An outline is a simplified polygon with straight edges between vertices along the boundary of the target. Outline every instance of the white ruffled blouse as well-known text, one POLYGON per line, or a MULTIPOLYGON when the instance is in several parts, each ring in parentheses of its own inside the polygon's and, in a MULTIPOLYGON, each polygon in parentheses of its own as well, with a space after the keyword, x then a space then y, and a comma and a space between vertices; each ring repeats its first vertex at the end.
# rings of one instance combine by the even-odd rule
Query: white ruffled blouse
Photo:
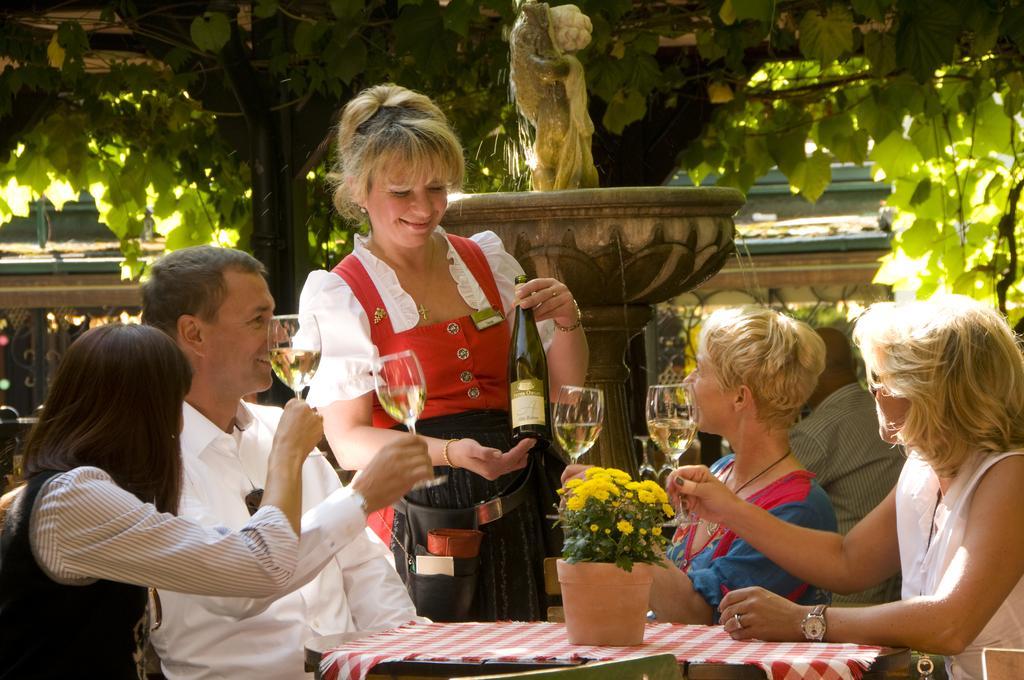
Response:
MULTIPOLYGON (((339 400, 353 399, 374 390, 370 364, 377 353, 370 336, 370 323, 360 303, 347 283, 332 271, 319 270, 310 273, 300 294, 299 314, 312 313, 317 317, 322 343, 322 359, 307 396, 308 403, 314 407, 325 406, 339 400)), ((419 321, 416 302, 401 286, 394 270, 366 248, 367 236, 355 235, 353 253, 363 265, 380 295, 395 333, 402 333, 416 326, 419 321)), ((514 298, 514 278, 524 273, 518 262, 506 251, 497 235, 490 230, 469 237, 482 249, 494 277, 506 316, 512 312, 514 298)), ((449 242, 447 255, 450 273, 464 301, 476 311, 490 306, 485 293, 455 249, 449 242)), ((551 320, 537 324, 545 348, 549 347, 555 333, 551 320)), ((445 230, 437 226, 437 231, 443 235, 445 230)))

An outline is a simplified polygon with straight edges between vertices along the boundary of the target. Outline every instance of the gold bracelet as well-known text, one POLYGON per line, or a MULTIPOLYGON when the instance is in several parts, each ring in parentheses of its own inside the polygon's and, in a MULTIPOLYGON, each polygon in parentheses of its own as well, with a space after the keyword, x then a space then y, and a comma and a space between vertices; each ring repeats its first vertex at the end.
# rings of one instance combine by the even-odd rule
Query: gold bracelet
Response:
POLYGON ((579 307, 575 299, 572 299, 576 314, 576 321, 570 326, 563 326, 553 319, 553 322, 557 330, 564 332, 572 332, 581 326, 582 320, 582 315, 579 307))
POLYGON ((451 444, 455 442, 460 441, 460 439, 447 439, 444 443, 442 450, 442 457, 445 464, 454 469, 458 467, 451 462, 448 453, 448 449, 451 444))

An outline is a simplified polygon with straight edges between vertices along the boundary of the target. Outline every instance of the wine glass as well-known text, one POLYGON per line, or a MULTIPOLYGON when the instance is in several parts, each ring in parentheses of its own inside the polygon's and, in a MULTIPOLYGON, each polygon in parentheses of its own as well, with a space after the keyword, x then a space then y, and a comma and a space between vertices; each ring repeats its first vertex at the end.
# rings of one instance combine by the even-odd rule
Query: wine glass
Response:
POLYGON ((648 480, 658 482, 659 478, 658 470, 651 464, 648 453, 648 444, 651 437, 644 435, 635 435, 632 437, 640 443, 642 459, 638 469, 638 477, 642 480, 648 480))
POLYGON ((272 317, 268 329, 269 359, 274 372, 280 381, 292 389, 296 397, 301 399, 303 390, 308 386, 316 372, 321 359, 321 339, 316 317, 311 314, 276 315, 272 317))
MULTIPOLYGON (((416 434, 416 421, 424 409, 426 398, 426 382, 421 365, 415 353, 409 350, 380 357, 375 363, 374 377, 376 394, 379 402, 387 414, 396 421, 402 422, 410 433, 416 434)), ((416 489, 441 484, 448 478, 444 475, 439 475, 419 483, 412 488, 416 489)))
MULTIPOLYGON (((649 434, 673 465, 677 467, 680 459, 692 442, 696 434, 699 415, 691 388, 687 385, 681 384, 653 385, 648 388, 646 407, 646 416, 649 434)), ((679 501, 675 517, 669 524, 676 527, 695 522, 679 501)))
POLYGON ((570 458, 573 464, 591 448, 599 436, 602 426, 604 405, 603 394, 599 389, 568 385, 564 385, 560 388, 552 417, 556 440, 570 458))

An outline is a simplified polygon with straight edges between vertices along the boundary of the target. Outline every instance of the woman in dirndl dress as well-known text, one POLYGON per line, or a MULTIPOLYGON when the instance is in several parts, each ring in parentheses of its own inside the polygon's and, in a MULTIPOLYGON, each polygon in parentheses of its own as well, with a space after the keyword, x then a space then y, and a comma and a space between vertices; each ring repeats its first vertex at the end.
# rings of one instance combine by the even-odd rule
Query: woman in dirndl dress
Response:
POLYGON ((339 212, 367 219, 370 235, 356 237, 353 251, 334 270, 311 272, 302 292, 299 311, 316 313, 323 338, 323 358, 308 399, 323 415, 328 440, 344 468, 358 469, 402 427, 385 414, 375 396, 369 367, 373 357, 413 349, 424 369, 428 397, 416 430, 426 438, 437 475, 448 475, 444 484, 410 493, 404 508, 370 517, 372 527, 393 546, 399 573, 408 580, 417 541, 406 540, 408 508, 464 509, 483 533, 473 607, 466 617, 481 620, 536 620, 544 618, 545 511, 538 497, 542 478, 556 478, 558 472, 541 468, 559 464, 556 456, 531 451, 533 439, 511 446, 507 370, 511 325, 509 317, 516 303, 533 310, 548 356, 550 394, 556 394, 561 384, 583 384, 588 361, 588 349, 577 304, 567 286, 553 278, 535 278, 516 291, 513 279, 524 271, 492 231, 464 238, 446 234, 440 225, 449 192, 460 188, 464 166, 461 146, 440 109, 426 96, 392 84, 367 89, 346 105, 337 131, 334 203, 339 212))

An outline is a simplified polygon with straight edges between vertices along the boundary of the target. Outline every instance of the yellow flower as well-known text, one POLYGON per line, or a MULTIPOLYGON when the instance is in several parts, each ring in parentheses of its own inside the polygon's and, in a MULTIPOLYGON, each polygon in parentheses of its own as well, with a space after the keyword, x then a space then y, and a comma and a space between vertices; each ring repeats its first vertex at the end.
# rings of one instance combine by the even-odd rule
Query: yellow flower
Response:
POLYGON ((645 490, 639 490, 638 493, 638 500, 642 503, 650 505, 654 505, 658 504, 658 500, 655 494, 649 492, 645 490))
POLYGON ((639 532, 641 535, 645 535, 648 533, 647 529, 643 528, 640 528, 639 532))
POLYGON ((651 533, 655 536, 661 536, 662 534, 662 529, 660 526, 656 526, 652 528, 651 533))
POLYGON ((632 491, 636 491, 643 487, 639 482, 631 481, 624 486, 628 489, 632 491))
POLYGON ((675 514, 675 512, 671 505, 665 502, 662 506, 662 510, 666 516, 672 518, 675 514))
POLYGON ((578 495, 574 495, 568 499, 566 504, 567 508, 571 511, 578 511, 582 509, 585 505, 585 501, 582 497, 578 495))
POLYGON ((565 488, 570 489, 576 488, 582 484, 583 480, 576 478, 571 479, 565 484, 565 488))
POLYGON ((600 529, 599 528, 597 524, 591 524, 589 528, 591 532, 596 532, 600 529))
POLYGON ((626 535, 631 534, 634 530, 633 525, 629 522, 625 520, 621 520, 617 522, 616 527, 621 533, 626 535))
POLYGON ((611 529, 610 528, 606 528, 604 531, 605 534, 609 534, 611 533, 611 529))
POLYGON ((606 469, 596 466, 593 467, 589 468, 585 471, 585 476, 588 480, 598 475, 602 475, 606 474, 606 469))

